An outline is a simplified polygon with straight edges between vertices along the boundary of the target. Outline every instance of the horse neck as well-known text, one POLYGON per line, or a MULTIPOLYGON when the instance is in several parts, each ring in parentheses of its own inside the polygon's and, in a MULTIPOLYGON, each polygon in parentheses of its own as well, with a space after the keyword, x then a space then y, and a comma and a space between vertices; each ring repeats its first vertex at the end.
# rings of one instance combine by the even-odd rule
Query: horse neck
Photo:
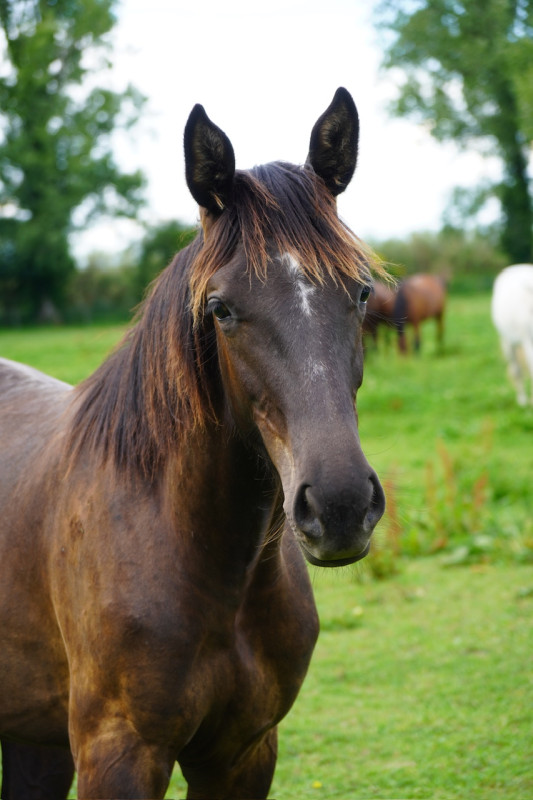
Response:
POLYGON ((270 560, 276 561, 280 538, 277 534, 283 521, 282 494, 277 474, 269 461, 243 442, 228 426, 213 424, 197 434, 178 460, 170 460, 166 472, 166 491, 178 534, 201 555, 200 561, 209 562, 209 568, 227 585, 232 584, 239 588, 267 548, 270 560))

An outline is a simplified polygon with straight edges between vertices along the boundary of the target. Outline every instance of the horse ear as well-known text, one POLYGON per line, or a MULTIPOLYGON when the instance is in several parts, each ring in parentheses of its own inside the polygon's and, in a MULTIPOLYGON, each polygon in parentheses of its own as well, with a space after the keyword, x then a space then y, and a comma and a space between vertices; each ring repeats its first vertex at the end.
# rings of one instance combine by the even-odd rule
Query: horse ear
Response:
POLYGON ((349 92, 342 87, 336 90, 332 103, 317 121, 311 133, 310 148, 307 163, 311 165, 316 173, 323 179, 331 193, 336 196, 345 190, 351 179, 356 168, 359 134, 359 121, 356 106, 349 92))
POLYGON ((185 163, 186 179, 190 192, 198 204, 217 216, 232 201, 235 160, 233 148, 229 139, 224 132, 211 122, 203 107, 198 104, 192 110, 187 122, 184 135, 185 163))

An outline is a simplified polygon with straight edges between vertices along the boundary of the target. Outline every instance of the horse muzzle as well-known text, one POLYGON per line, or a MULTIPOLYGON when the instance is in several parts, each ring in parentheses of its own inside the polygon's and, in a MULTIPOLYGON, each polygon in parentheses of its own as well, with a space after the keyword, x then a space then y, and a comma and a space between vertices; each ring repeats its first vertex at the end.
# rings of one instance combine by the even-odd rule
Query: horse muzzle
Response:
POLYGON ((369 551, 372 532, 385 511, 385 499, 383 490, 375 472, 371 469, 366 477, 357 476, 350 484, 343 486, 334 481, 327 487, 311 483, 301 483, 292 501, 285 504, 286 515, 307 560, 316 566, 335 567, 351 564, 365 557, 369 551))

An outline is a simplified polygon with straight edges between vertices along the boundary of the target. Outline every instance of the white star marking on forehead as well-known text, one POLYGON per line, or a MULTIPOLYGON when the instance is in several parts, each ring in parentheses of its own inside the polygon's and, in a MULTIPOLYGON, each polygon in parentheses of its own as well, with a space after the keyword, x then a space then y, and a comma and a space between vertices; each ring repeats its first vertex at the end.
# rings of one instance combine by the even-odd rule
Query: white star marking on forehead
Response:
POLYGON ((280 259, 281 263, 286 266, 289 274, 293 280, 296 291, 296 297, 300 310, 307 316, 311 316, 312 312, 310 301, 311 296, 315 293, 315 287, 306 281, 298 261, 289 253, 285 253, 280 259))

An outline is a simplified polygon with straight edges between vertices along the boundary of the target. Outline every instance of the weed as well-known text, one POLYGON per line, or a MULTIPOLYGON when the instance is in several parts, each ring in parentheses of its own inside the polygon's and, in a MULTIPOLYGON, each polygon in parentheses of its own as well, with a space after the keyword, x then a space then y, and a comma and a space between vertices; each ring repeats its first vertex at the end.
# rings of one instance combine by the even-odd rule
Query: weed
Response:
POLYGON ((384 480, 383 486, 386 498, 386 510, 384 520, 377 534, 373 536, 370 552, 365 564, 367 572, 376 579, 384 579, 398 574, 400 570, 401 540, 402 530, 398 512, 397 496, 394 479, 389 477, 384 480))
MULTIPOLYGON (((431 328, 423 329, 422 352, 416 357, 400 358, 394 350, 369 353, 365 370, 365 382, 358 398, 362 442, 366 453, 379 476, 393 476, 396 514, 401 526, 400 556, 419 556, 436 552, 455 563, 513 558, 518 561, 533 561, 533 521, 531 511, 531 476, 533 472, 533 410, 518 408, 501 359, 497 337, 490 320, 490 297, 485 296, 451 297, 447 315, 446 348, 437 358, 431 328)), ((378 530, 377 543, 387 536, 378 530)))

